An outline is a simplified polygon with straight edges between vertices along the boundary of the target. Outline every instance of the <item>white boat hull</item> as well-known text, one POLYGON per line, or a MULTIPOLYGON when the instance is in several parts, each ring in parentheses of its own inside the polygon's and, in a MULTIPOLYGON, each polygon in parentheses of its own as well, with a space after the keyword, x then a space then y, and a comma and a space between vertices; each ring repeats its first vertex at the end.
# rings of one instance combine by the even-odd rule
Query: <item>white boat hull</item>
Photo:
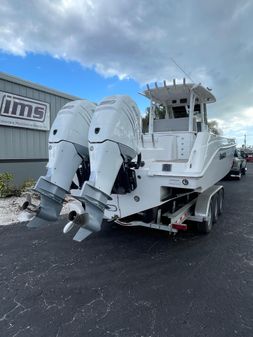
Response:
POLYGON ((207 132, 204 133, 198 133, 197 136, 189 133, 179 134, 159 134, 155 135, 153 147, 145 147, 145 139, 144 142, 144 148, 142 149, 145 165, 136 171, 137 181, 137 188, 131 193, 120 195, 111 194, 112 199, 108 204, 109 208, 105 212, 105 216, 108 220, 117 217, 122 218, 163 204, 172 189, 177 189, 183 193, 187 191, 203 192, 227 175, 230 170, 232 165, 235 147, 235 143, 223 137, 212 135, 207 132), (189 138, 195 138, 191 150, 189 148, 188 159, 177 159, 179 152, 182 154, 181 149, 173 149, 173 144, 177 144, 174 139, 179 137, 189 140, 189 138), (163 150, 164 139, 166 139, 166 148, 169 148, 173 157, 167 152, 167 160, 160 159, 160 157, 166 157, 163 150))

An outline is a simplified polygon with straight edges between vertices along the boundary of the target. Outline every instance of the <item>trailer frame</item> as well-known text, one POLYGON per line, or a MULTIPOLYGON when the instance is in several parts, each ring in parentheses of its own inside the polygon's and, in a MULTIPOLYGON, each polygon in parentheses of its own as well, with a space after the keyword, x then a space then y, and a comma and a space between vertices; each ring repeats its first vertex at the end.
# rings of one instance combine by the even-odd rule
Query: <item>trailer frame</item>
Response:
MULTIPOLYGON (((224 190, 223 185, 213 185, 203 192, 198 194, 198 196, 190 201, 186 202, 182 207, 173 212, 168 211, 162 212, 161 207, 157 212, 156 221, 146 223, 142 221, 132 221, 128 222, 122 219, 116 219, 115 222, 123 226, 141 226, 165 231, 174 234, 181 230, 187 230, 188 226, 184 222, 188 220, 197 223, 197 227, 199 231, 206 234, 210 232, 213 224, 217 221, 218 217, 222 212, 223 208, 224 190), (169 221, 168 225, 161 222, 161 217, 166 217, 169 221)), ((172 203, 175 199, 171 201, 172 203)))

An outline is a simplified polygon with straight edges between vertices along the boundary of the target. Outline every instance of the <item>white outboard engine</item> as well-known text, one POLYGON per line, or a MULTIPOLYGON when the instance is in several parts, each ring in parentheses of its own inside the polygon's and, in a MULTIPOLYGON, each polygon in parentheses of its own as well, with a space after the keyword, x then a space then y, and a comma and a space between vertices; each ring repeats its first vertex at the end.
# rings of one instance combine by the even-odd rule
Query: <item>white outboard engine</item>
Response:
POLYGON ((81 227, 74 238, 74 240, 81 241, 91 233, 100 230, 104 212, 107 202, 110 198, 113 186, 120 169, 124 163, 130 163, 132 159, 140 154, 139 146, 141 133, 141 118, 139 110, 134 101, 129 96, 115 96, 107 97, 100 102, 95 111, 90 125, 88 137, 89 142, 90 174, 89 181, 85 182, 79 196, 75 196, 85 205, 85 209, 88 214, 87 224, 83 227, 81 227))
POLYGON ((47 172, 46 176, 41 176, 37 182, 35 187, 35 191, 39 192, 41 196, 41 203, 37 211, 37 216, 28 225, 28 227, 36 227, 40 225, 40 219, 51 221, 57 220, 61 210, 65 195, 70 190, 74 176, 80 165, 84 160, 88 160, 88 132, 90 124, 96 105, 86 100, 76 100, 65 104, 58 113, 56 118, 51 128, 49 136, 49 160, 47 166, 47 172))

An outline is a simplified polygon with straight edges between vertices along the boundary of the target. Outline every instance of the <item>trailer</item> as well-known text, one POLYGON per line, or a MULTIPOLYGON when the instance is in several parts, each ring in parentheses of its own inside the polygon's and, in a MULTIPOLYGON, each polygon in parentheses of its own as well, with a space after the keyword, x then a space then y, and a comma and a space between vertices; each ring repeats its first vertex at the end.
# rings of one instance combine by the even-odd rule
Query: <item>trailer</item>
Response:
POLYGON ((195 221, 200 232, 209 233, 223 208, 224 191, 222 186, 216 184, 231 170, 236 142, 232 139, 213 134, 208 128, 207 115, 207 104, 217 101, 211 91, 200 84, 188 83, 184 81, 180 84, 167 85, 166 80, 161 87, 156 83, 154 89, 148 85, 143 94, 150 102, 148 132, 143 132, 141 124, 141 115, 136 103, 127 95, 117 95, 106 97, 98 104, 80 100, 66 104, 59 112, 51 128, 49 138, 49 159, 46 176, 40 176, 34 190, 41 195, 41 203, 37 208, 33 208, 33 217, 27 227, 32 228, 40 226, 43 222, 54 221, 58 219, 66 194, 71 194, 76 200, 70 205, 69 222, 65 225, 63 233, 70 231, 75 225, 78 229, 73 239, 80 242, 91 234, 100 230, 103 220, 114 221, 123 226, 143 226, 166 231, 175 235, 178 231, 188 229, 188 221, 195 221))
POLYGON ((166 231, 174 235, 178 233, 178 231, 185 231, 189 228, 187 222, 191 221, 195 224, 197 229, 200 233, 207 234, 212 230, 213 225, 217 222, 219 215, 223 212, 224 190, 223 185, 215 185, 208 188, 205 192, 201 193, 193 192, 180 195, 167 202, 157 209, 156 212, 155 222, 129 221, 126 219, 116 219, 115 222, 122 226, 141 226, 166 231))

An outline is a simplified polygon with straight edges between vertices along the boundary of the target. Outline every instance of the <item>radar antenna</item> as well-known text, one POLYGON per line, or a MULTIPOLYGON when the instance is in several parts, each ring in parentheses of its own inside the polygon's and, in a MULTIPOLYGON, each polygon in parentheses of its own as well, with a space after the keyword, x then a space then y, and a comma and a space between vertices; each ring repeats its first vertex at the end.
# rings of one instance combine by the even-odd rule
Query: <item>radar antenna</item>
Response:
POLYGON ((190 79, 194 84, 196 82, 191 78, 189 74, 185 72, 183 68, 171 57, 170 58, 175 65, 190 79))

